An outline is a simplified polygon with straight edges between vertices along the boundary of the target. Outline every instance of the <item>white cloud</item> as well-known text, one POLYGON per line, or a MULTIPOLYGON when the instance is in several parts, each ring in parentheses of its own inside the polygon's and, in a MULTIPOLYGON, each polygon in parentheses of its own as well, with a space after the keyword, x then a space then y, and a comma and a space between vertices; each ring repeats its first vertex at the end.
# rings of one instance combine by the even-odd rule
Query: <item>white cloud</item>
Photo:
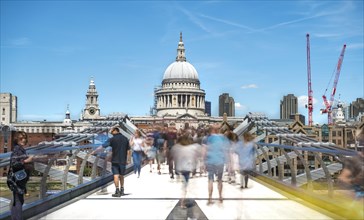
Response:
POLYGON ((236 102, 235 105, 235 109, 238 110, 245 110, 248 108, 246 107, 248 106, 242 105, 238 102, 236 102))
MULTIPOLYGON (((308 102, 308 96, 303 95, 298 97, 297 96, 298 102, 298 107, 305 108, 305 107, 308 102)), ((313 104, 314 106, 317 102, 317 99, 313 98, 313 104)))
POLYGON ((364 48, 364 44, 362 43, 352 43, 354 44, 349 44, 347 45, 347 49, 363 49, 364 48))
POLYGON ((183 12, 190 21, 199 27, 206 32, 212 34, 213 32, 198 18, 191 12, 182 7, 179 7, 179 10, 183 12))
POLYGON ((257 88, 259 87, 255 84, 247 84, 249 85, 244 85, 240 87, 243 89, 248 89, 257 88))
POLYGON ((313 37, 320 38, 329 38, 342 37, 343 35, 344 34, 334 33, 316 33, 312 34, 313 37))
POLYGON ((10 41, 10 43, 11 45, 16 47, 21 46, 25 46, 29 44, 30 42, 29 38, 25 37, 20 37, 22 38, 17 38, 10 41))
POLYGON ((211 20, 223 23, 229 25, 244 29, 251 31, 255 31, 254 29, 248 26, 244 25, 234 22, 218 18, 202 14, 200 16, 211 20))
POLYGON ((45 115, 26 114, 25 114, 20 117, 19 118, 20 121, 45 121, 43 120, 50 121, 62 121, 65 117, 65 115, 63 114, 45 115))

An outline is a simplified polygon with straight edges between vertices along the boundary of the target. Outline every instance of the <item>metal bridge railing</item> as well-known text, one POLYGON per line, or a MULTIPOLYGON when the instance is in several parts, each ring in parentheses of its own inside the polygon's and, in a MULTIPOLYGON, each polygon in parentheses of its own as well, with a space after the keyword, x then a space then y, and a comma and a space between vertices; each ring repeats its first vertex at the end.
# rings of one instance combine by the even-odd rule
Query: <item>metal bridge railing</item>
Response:
POLYGON ((352 197, 350 197, 350 189, 346 187, 338 181, 338 176, 343 168, 343 163, 346 158, 355 156, 358 152, 345 150, 308 147, 291 146, 256 142, 257 153, 256 168, 255 174, 257 178, 262 180, 270 185, 275 186, 300 198, 306 199, 311 203, 320 206, 329 211, 345 218, 354 219, 364 215, 363 206, 359 200, 357 201, 352 197))
MULTIPOLYGON (((36 156, 31 166, 30 179, 27 184, 27 193, 25 196, 25 202, 23 206, 23 212, 24 218, 30 218, 77 197, 86 195, 91 192, 101 188, 113 180, 113 176, 111 173, 111 164, 108 159, 111 155, 106 150, 102 153, 94 156, 89 153, 107 139, 107 133, 111 127, 119 126, 121 128, 120 132, 128 139, 135 129, 130 123, 128 119, 120 116, 114 116, 102 121, 93 121, 93 126, 86 129, 79 133, 60 134, 60 137, 54 141, 48 142, 42 142, 35 146, 27 147, 27 154, 36 156)), ((10 219, 10 208, 12 196, 12 192, 8 189, 6 182, 6 177, 2 177, 0 183, 0 219, 10 219)), ((9 171, 10 153, 0 154, 0 168, 9 171)), ((132 164, 128 164, 126 173, 132 172, 132 164)))
MULTIPOLYGON (((82 195, 101 187, 111 181, 112 181, 111 164, 108 159, 110 154, 106 152, 94 156, 89 154, 96 145, 91 145, 64 147, 52 149, 30 150, 29 153, 35 155, 35 160, 32 164, 30 179, 27 184, 27 193, 25 196, 25 202, 23 208, 24 218, 32 217, 44 211, 78 196, 82 195)), ((0 219, 10 219, 10 208, 12 197, 12 193, 7 187, 5 177, 1 182, 1 192, 0 215, 0 219)), ((0 155, 1 164, 0 169, 10 166, 3 161, 10 159, 4 155, 0 155)), ((133 169, 129 164, 127 168, 128 173, 133 169)))

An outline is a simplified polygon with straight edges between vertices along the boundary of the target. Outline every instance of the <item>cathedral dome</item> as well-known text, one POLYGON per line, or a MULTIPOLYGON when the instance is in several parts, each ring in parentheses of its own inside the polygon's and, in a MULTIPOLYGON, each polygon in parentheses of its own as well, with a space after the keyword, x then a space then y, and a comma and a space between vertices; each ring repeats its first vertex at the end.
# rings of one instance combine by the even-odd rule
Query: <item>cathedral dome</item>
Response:
POLYGON ((192 64, 191 64, 186 60, 184 44, 182 40, 182 33, 180 33, 180 39, 178 44, 176 60, 167 67, 163 75, 162 86, 155 90, 155 105, 156 115, 161 117, 168 116, 182 116, 186 114, 193 116, 191 117, 205 115, 205 94, 204 90, 200 89, 200 83, 197 71, 192 64))
POLYGON ((186 61, 176 61, 174 62, 168 66, 164 74, 163 80, 170 79, 193 79, 198 80, 198 74, 196 70, 193 65, 186 61))

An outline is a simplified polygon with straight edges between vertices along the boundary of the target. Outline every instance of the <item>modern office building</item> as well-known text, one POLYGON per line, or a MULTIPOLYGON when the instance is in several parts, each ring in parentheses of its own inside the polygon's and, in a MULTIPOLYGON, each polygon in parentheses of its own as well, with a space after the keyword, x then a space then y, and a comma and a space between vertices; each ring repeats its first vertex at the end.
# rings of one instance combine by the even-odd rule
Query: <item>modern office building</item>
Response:
POLYGON ((230 97, 228 93, 224 93, 219 96, 219 116, 223 117, 224 113, 229 117, 234 117, 235 115, 235 102, 233 97, 230 97))
POLYGON ((298 104, 297 97, 292 94, 287 94, 289 95, 284 96, 280 103, 280 119, 290 119, 290 116, 295 114, 298 113, 298 104))
POLYGON ((349 106, 349 118, 354 118, 358 117, 360 113, 364 114, 364 99, 362 98, 357 98, 355 102, 354 100, 349 106))
POLYGON ((205 113, 207 116, 211 116, 211 102, 209 101, 205 101, 205 113))

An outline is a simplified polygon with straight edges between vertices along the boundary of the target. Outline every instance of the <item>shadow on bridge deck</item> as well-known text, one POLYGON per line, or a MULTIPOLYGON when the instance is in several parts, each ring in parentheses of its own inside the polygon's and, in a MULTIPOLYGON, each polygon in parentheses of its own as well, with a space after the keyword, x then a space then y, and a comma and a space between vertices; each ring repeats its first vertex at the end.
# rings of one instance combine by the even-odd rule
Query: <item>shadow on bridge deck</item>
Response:
POLYGON ((125 180, 125 191, 126 195, 119 198, 113 198, 111 195, 115 189, 113 184, 106 187, 106 192, 99 191, 92 194, 86 195, 73 203, 52 209, 47 212, 32 218, 33 219, 189 219, 298 219, 333 219, 325 211, 320 209, 303 205, 303 201, 279 193, 251 179, 248 188, 241 190, 239 184, 229 184, 224 181, 223 190, 224 201, 221 204, 218 200, 217 184, 214 184, 213 198, 216 198, 214 204, 207 206, 207 200, 208 196, 207 189, 207 177, 205 176, 192 178, 189 185, 187 209, 181 209, 178 204, 181 193, 181 189, 182 185, 180 179, 169 179, 167 166, 162 167, 162 175, 158 175, 154 167, 153 173, 149 173, 149 166, 145 166, 142 170, 140 178, 133 174, 128 175, 125 180))

